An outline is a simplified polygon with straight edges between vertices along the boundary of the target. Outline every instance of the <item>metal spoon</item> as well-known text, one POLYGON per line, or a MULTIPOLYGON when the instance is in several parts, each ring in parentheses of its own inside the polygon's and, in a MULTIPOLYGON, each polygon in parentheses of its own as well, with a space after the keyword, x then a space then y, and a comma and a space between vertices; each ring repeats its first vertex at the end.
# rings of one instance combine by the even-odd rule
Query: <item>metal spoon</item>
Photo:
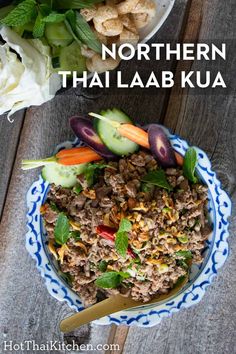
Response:
POLYGON ((185 279, 177 285, 167 294, 158 295, 150 301, 146 303, 136 301, 129 297, 125 297, 119 294, 110 297, 92 306, 87 308, 82 311, 75 314, 62 320, 60 324, 60 330, 65 333, 72 331, 81 326, 99 318, 127 309, 129 309, 140 306, 144 306, 149 304, 156 303, 156 304, 162 301, 172 297, 181 290, 188 280, 186 276, 185 279))

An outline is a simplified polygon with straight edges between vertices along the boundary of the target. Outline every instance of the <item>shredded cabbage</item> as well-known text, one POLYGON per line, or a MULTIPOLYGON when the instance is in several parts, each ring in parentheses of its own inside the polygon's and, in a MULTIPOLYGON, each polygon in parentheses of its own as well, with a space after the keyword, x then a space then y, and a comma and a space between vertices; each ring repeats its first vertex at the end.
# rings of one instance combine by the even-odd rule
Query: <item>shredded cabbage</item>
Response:
POLYGON ((61 87, 61 80, 59 75, 53 72, 51 64, 50 51, 49 47, 43 44, 42 40, 36 39, 28 40, 22 38, 8 27, 5 26, 0 29, 0 34, 6 43, 0 46, 0 115, 9 111, 8 118, 14 113, 22 108, 26 108, 32 105, 39 105, 53 98, 55 94, 61 87), (13 49, 15 53, 11 51, 13 49))

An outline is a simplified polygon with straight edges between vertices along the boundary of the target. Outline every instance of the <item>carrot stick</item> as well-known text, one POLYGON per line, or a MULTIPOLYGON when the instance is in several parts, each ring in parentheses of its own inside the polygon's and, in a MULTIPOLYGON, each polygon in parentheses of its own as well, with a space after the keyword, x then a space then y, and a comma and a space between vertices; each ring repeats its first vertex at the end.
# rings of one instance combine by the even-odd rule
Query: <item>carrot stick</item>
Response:
POLYGON ((125 137, 134 142, 148 149, 150 149, 150 146, 148 138, 148 133, 146 132, 142 129, 134 125, 130 124, 121 124, 119 128, 118 127, 118 132, 124 137, 125 137))
POLYGON ((85 153, 83 154, 91 153, 89 152, 94 151, 90 149, 92 148, 86 147, 78 147, 76 148, 64 149, 60 151, 56 154, 56 158, 60 159, 62 158, 71 157, 80 154, 85 153))
MULTIPOLYGON (((131 124, 122 124, 118 129, 118 131, 122 136, 127 138, 132 141, 150 150, 150 146, 147 132, 140 128, 131 124)), ((183 157, 178 152, 174 151, 176 159, 178 165, 181 166, 183 165, 183 157)))
POLYGON ((58 160, 57 162, 60 164, 65 165, 74 165, 86 163, 95 161, 103 159, 102 158, 102 157, 96 153, 96 152, 89 148, 83 147, 79 148, 74 148, 76 149, 75 153, 73 150, 75 149, 64 150, 60 151, 56 156, 58 160))

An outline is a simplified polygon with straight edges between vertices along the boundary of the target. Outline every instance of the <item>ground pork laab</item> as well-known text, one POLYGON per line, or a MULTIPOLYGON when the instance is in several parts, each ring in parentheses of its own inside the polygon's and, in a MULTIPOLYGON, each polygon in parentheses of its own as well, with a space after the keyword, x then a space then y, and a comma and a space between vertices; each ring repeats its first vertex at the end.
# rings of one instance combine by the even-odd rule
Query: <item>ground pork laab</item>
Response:
POLYGON ((42 213, 48 236, 49 249, 59 261, 61 271, 71 278, 72 287, 79 295, 85 306, 96 303, 100 299, 118 293, 129 296, 138 301, 146 302, 156 295, 166 293, 172 289, 180 277, 187 276, 192 263, 202 263, 202 253, 205 242, 211 231, 207 217, 206 207, 207 203, 207 187, 200 183, 192 184, 184 176, 181 168, 168 168, 164 170, 166 178, 172 190, 156 186, 142 181, 144 176, 151 171, 155 171, 159 169, 157 162, 151 154, 145 151, 141 151, 116 162, 112 161, 98 170, 93 183, 89 188, 84 175, 78 176, 78 182, 81 187, 79 191, 75 188, 67 189, 53 185, 51 186, 46 203, 42 208, 42 213), (121 256, 116 248, 115 241, 111 238, 104 238, 98 232, 98 227, 105 226, 114 230, 118 230, 122 219, 130 220, 132 227, 128 234, 128 247, 125 255, 121 256), (55 227, 58 216, 61 212, 68 218, 70 226, 70 236, 65 244, 61 245, 55 242, 55 227), (126 275, 116 287, 110 288, 103 288, 96 285, 96 279, 107 272, 122 272, 126 275))

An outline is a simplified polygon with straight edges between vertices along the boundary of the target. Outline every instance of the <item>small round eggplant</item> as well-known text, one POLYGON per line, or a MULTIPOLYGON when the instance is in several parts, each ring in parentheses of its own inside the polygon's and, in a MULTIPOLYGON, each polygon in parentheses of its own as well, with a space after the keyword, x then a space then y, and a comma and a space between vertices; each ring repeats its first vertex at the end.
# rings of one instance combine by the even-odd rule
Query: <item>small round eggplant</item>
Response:
POLYGON ((76 136, 83 141, 86 145, 90 147, 103 157, 110 160, 111 159, 115 159, 116 157, 103 143, 98 135, 94 130, 92 122, 88 119, 83 117, 78 116, 74 116, 70 118, 69 123, 70 121, 70 126, 76 136))
POLYGON ((148 129, 148 135, 150 147, 151 151, 158 161, 162 167, 173 167, 177 165, 177 162, 175 156, 174 150, 168 138, 163 130, 159 125, 155 124, 151 124, 148 129))

